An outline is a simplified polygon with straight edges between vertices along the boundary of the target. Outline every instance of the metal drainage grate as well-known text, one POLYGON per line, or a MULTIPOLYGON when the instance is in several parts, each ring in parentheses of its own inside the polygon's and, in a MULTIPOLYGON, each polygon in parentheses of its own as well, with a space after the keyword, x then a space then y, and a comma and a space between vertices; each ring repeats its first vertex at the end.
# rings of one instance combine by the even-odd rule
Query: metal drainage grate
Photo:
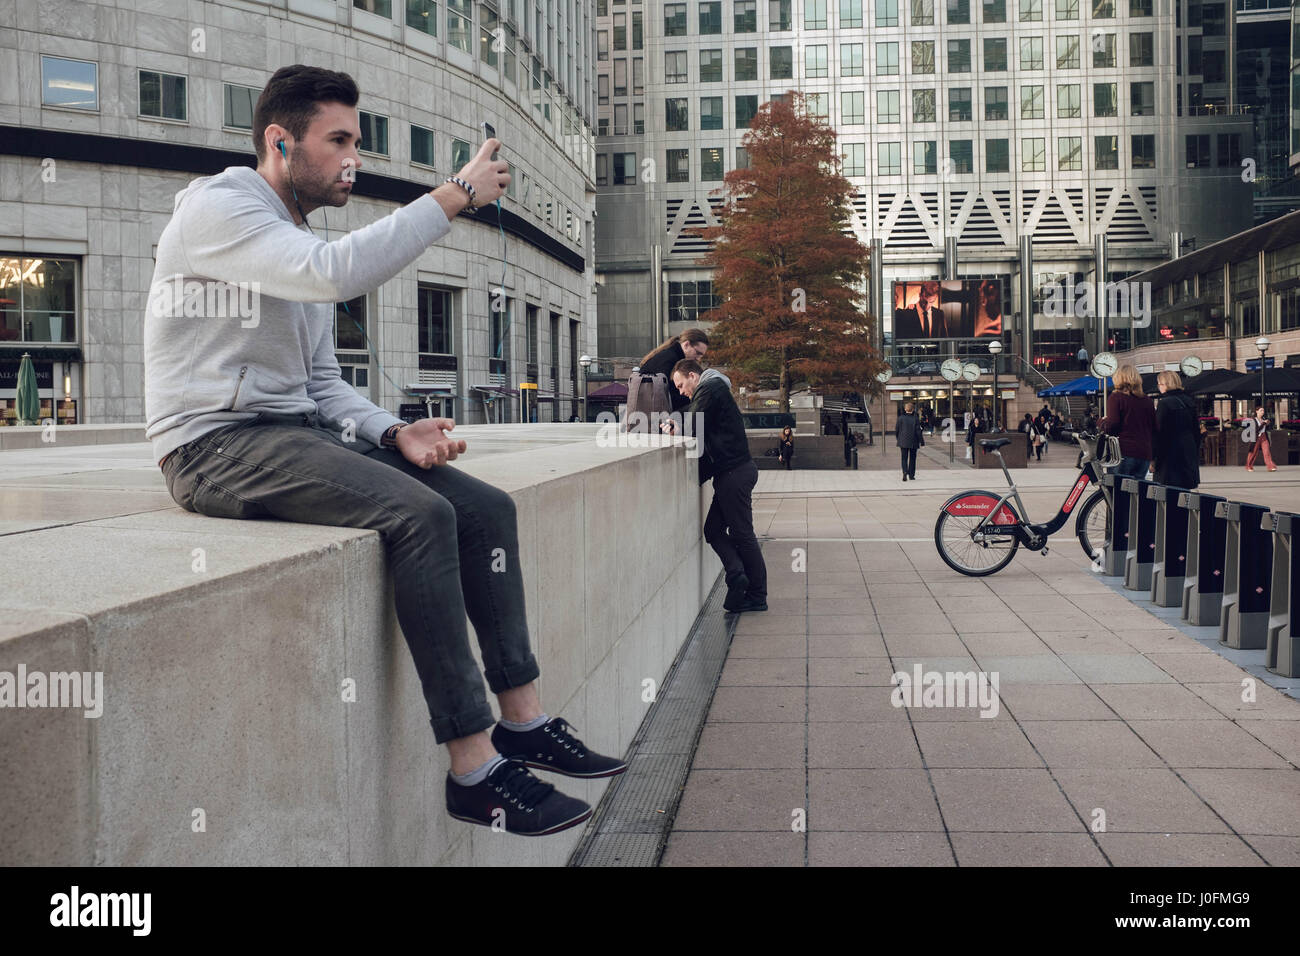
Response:
POLYGON ((694 622, 691 632, 629 747, 628 770, 614 780, 606 792, 569 861, 569 866, 601 866, 648 867, 657 865, 670 832, 703 724, 727 656, 736 620, 721 607, 727 589, 720 578, 694 622))

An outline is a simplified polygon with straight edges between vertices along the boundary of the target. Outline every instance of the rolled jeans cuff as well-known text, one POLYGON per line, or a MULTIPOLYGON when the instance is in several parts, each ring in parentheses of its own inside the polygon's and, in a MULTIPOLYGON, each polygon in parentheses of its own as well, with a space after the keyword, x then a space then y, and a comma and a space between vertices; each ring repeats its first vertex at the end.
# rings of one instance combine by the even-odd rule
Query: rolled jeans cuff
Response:
POLYGON ((539 665, 530 651, 525 659, 517 663, 494 669, 485 669, 485 678, 491 693, 498 694, 504 691, 523 686, 537 679, 540 673, 539 665))
POLYGON ((436 743, 440 745, 487 730, 496 724, 495 718, 490 708, 484 703, 482 707, 454 716, 432 718, 430 723, 434 733, 436 743))

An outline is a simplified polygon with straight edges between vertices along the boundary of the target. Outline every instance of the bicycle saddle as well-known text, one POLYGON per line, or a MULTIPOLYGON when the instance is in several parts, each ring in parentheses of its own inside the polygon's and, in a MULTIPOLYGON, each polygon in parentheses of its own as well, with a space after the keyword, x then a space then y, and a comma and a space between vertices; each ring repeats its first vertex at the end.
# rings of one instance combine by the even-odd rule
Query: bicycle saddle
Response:
POLYGON ((1001 438, 999 439, 980 439, 979 444, 987 451, 994 450, 1002 447, 1011 444, 1013 440, 1009 438, 1001 438))

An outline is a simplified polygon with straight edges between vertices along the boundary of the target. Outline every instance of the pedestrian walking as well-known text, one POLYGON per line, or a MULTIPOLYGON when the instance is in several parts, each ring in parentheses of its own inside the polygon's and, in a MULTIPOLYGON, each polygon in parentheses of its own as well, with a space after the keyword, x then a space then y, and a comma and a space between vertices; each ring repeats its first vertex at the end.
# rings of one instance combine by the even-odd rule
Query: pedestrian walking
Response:
POLYGON ((1089 367, 1090 357, 1086 347, 1081 346, 1076 355, 1079 365, 1079 370, 1084 371, 1088 371, 1089 367))
POLYGON ((1166 370, 1158 373, 1157 384, 1161 397, 1156 406, 1156 430, 1153 451, 1153 469, 1155 481, 1163 485, 1194 490, 1199 484, 1199 451, 1202 438, 1195 401, 1183 390, 1181 377, 1177 371, 1166 370))
POLYGON ((1253 472, 1257 456, 1261 451, 1268 471, 1277 471, 1271 452, 1271 443, 1269 437, 1271 422, 1266 416, 1264 406, 1257 406, 1254 418, 1247 422, 1246 427, 1251 428, 1254 434, 1253 445, 1247 459, 1246 470, 1253 472))
POLYGON ((915 414, 913 403, 905 402, 903 413, 899 415, 896 425, 896 444, 900 450, 903 475, 903 480, 915 480, 916 461, 918 448, 924 445, 924 436, 919 416, 915 414))
POLYGON ((1115 471, 1118 475, 1140 479, 1145 477, 1153 452, 1153 440, 1156 424, 1154 402, 1144 394, 1140 375, 1132 364, 1127 364, 1120 367, 1114 376, 1115 387, 1109 398, 1108 413, 1098 424, 1101 432, 1118 437, 1122 459, 1115 471))

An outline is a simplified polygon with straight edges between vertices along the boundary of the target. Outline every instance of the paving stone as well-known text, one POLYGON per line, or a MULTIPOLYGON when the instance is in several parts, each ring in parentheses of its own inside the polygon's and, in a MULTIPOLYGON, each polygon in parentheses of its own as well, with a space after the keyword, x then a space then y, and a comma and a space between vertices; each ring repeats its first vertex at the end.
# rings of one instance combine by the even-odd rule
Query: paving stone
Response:
POLYGON ((869 657, 878 658, 887 658, 887 651, 881 638, 876 635, 810 635, 807 644, 809 658, 869 657))
POLYGON ((1122 721, 1023 721, 1019 723, 1049 767, 1054 769, 1129 768, 1162 767, 1165 763, 1122 721))
POLYGON ((1185 718, 1195 720, 1204 720, 1217 718, 1222 716, 1199 697, 1184 687, 1176 684, 1098 684, 1094 689, 1096 694, 1122 718, 1129 720, 1185 718))
POLYGON ((1226 719, 1220 718, 1207 720, 1134 720, 1128 725, 1174 768, 1288 768, 1286 761, 1259 742, 1247 732, 1226 719))
POLYGON ((947 722, 933 721, 916 723, 915 730, 927 766, 931 768, 1009 768, 1030 767, 1041 768, 1044 764, 1018 726, 1012 721, 981 720, 947 722))
POLYGON ((808 866, 860 867, 921 866, 927 867, 956 866, 948 839, 943 833, 923 832, 833 832, 811 831, 808 835, 808 866))
POLYGON ((999 687, 1008 687, 1013 684, 1038 684, 1081 683, 1081 679, 1065 665, 1059 657, 1052 653, 1017 656, 978 656, 980 667, 986 671, 999 673, 999 687))
POLYGON ((720 678, 720 686, 804 686, 806 679, 807 661, 797 658, 750 659, 730 657, 725 665, 720 678))
POLYGON ((868 687, 814 687, 808 688, 808 720, 812 722, 838 722, 907 721, 907 711, 901 707, 894 707, 891 701, 892 688, 876 686, 868 687))
POLYGON ((789 658, 804 660, 807 654, 807 640, 804 636, 770 635, 739 635, 733 638, 728 656, 729 660, 749 658, 769 659, 774 658, 789 658))
POLYGON ((1141 655, 1095 654, 1063 654, 1060 659, 1084 681, 1091 684, 1120 683, 1162 683, 1173 679, 1141 655))
POLYGON ((1300 804, 1300 774, 1293 770, 1241 769, 1188 769, 1180 772, 1187 783, 1223 817, 1234 830, 1243 835, 1257 834, 1279 836, 1300 836, 1300 815, 1295 811, 1300 804))
POLYGON ((1011 683, 1000 682, 999 696, 1018 721, 1049 720, 1119 720, 1117 716, 1090 686, 1082 684, 1057 684, 1011 683))
POLYGON ((1096 809, 1104 810, 1106 831, 1148 832, 1215 833, 1227 832, 1228 828, 1176 773, 1165 768, 1129 769, 1067 769, 1055 770, 1054 774, 1070 801, 1091 827, 1097 822, 1096 809))
POLYGON ((1300 768, 1300 722, 1295 721, 1275 720, 1239 719, 1236 724, 1293 765, 1300 768))
POLYGON ((954 833, 950 836, 960 866, 991 867, 1106 866, 1107 862, 1089 835, 1085 833, 954 833))
POLYGON ((1114 866, 1130 867, 1259 866, 1265 864, 1243 839, 1231 834, 1139 833, 1106 832, 1097 835, 1099 844, 1114 866))
POLYGON ((785 832, 694 832, 675 829, 668 842, 660 865, 667 867, 704 866, 767 867, 800 867, 804 866, 805 834, 790 831, 785 832))
POLYGON ((882 657, 828 658, 809 658, 808 663, 808 682, 810 686, 891 686, 894 669, 889 658, 882 657))
POLYGON ((674 832, 681 830, 779 831, 791 833, 792 809, 805 806, 805 770, 753 770, 692 769, 674 823, 674 832))
POLYGON ((810 770, 808 774, 809 798, 808 828, 810 832, 830 830, 839 831, 879 830, 942 831, 943 827, 925 771, 898 769, 851 770, 834 769, 830 770, 810 770))
POLYGON ((1255 719, 1300 720, 1300 701, 1287 697, 1248 675, 1243 675, 1240 681, 1228 683, 1187 683, 1187 688, 1199 696, 1221 713, 1233 719, 1255 719), (1242 699, 1244 691, 1243 681, 1248 681, 1255 698, 1249 702, 1242 699))
POLYGON ((879 635, 880 630, 872 613, 868 612, 863 614, 837 615, 809 615, 807 622, 807 630, 810 635, 879 635))
POLYGON ((937 769, 930 772, 945 822, 950 832, 965 831, 998 832, 1084 832, 1084 827, 1046 770, 1026 769, 987 770, 983 769, 937 769))
POLYGON ((817 722, 808 724, 808 767, 827 769, 921 769, 923 765, 912 726, 902 721, 873 721, 869 722, 817 722))
POLYGON ((694 767, 702 769, 803 769, 806 763, 805 742, 806 731, 803 723, 708 723, 704 726, 693 762, 694 767))
POLYGON ((1146 657, 1175 680, 1184 683, 1238 682, 1247 675, 1241 668, 1215 653, 1208 651, 1202 654, 1186 653, 1154 653, 1146 652, 1146 657))
POLYGON ((1300 837, 1263 836, 1251 835, 1247 841, 1267 862, 1275 866, 1284 866, 1295 867, 1300 866, 1300 837))
POLYGON ((716 689, 707 719, 710 723, 729 722, 804 722, 807 712, 806 688, 802 687, 720 687, 716 689))

